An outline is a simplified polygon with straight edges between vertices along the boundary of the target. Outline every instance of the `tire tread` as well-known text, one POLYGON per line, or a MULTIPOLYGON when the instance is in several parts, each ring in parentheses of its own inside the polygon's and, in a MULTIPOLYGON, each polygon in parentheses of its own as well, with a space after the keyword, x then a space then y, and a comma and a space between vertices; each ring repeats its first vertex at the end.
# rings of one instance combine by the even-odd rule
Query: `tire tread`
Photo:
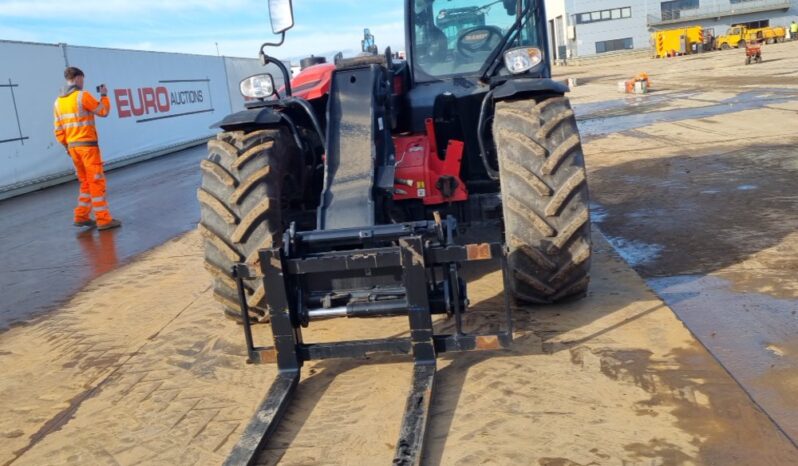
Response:
MULTIPOLYGON (((202 185, 198 192, 201 209, 199 229, 205 244, 205 266, 213 279, 213 295, 221 304, 227 316, 240 319, 237 285, 232 276, 232 265, 244 260, 256 274, 260 271, 258 250, 278 244, 282 233, 280 203, 284 167, 296 146, 286 129, 272 128, 252 131, 233 131, 220 133, 208 143, 208 157, 201 162, 202 174, 202 185)), ((260 277, 245 281, 245 291, 252 321, 260 322, 268 320, 263 281, 260 277)))
POLYGON ((549 303, 585 294, 588 286, 591 249, 587 181, 582 150, 574 113, 567 98, 560 96, 497 102, 493 125, 499 162, 506 240, 509 251, 510 282, 511 292, 517 300, 535 303, 549 303))

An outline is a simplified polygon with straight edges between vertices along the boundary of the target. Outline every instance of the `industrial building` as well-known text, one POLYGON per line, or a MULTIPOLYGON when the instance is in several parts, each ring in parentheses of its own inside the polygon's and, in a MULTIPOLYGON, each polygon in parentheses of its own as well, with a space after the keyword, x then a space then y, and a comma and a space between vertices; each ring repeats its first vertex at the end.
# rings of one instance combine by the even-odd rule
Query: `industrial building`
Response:
POLYGON ((700 25, 714 30, 715 34, 723 34, 731 25, 744 24, 754 27, 777 26, 788 26, 792 20, 798 20, 798 0, 670 0, 666 1, 642 0, 546 0, 547 15, 550 45, 549 53, 555 64, 571 58, 589 56, 616 51, 649 48, 651 33, 658 30, 695 25, 700 25))

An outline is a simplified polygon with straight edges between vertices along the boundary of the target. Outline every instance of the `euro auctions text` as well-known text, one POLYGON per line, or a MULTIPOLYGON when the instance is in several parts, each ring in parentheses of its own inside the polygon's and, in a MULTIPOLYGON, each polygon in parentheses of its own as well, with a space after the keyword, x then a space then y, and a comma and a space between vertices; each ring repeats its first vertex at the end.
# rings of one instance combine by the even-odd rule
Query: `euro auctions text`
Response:
MULTIPOLYGON (((155 87, 127 88, 114 89, 114 95, 117 111, 119 118, 139 117, 144 115, 167 114, 172 112, 181 113, 202 110, 207 106, 208 90, 196 87, 187 90, 184 85, 173 89, 163 85, 155 87)), ((198 87, 207 87, 203 85, 198 87)))

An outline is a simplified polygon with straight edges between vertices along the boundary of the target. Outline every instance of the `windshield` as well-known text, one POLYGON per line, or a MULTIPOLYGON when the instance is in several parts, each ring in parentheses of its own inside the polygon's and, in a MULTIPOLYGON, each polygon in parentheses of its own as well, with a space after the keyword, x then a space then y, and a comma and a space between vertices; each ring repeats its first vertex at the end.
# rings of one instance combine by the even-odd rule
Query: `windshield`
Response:
MULTIPOLYGON (((518 0, 415 0, 414 8, 413 47, 413 57, 416 81, 428 81, 455 75, 474 75, 480 70, 492 51, 501 43, 503 37, 517 20, 518 0)), ((523 27, 519 38, 512 45, 538 45, 536 31, 534 11, 530 10, 531 16, 523 27)))

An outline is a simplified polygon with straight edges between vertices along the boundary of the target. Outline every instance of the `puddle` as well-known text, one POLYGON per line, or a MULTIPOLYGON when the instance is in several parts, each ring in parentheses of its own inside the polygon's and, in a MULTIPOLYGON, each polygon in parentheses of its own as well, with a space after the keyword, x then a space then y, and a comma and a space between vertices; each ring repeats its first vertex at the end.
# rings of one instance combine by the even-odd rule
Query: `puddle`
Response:
POLYGON ((590 218, 592 223, 598 224, 604 221, 608 215, 608 211, 598 204, 590 203, 590 218))
POLYGON ((722 114, 739 112, 791 101, 798 99, 798 93, 781 90, 755 90, 741 93, 735 96, 707 106, 659 111, 655 110, 665 101, 679 99, 690 99, 690 94, 671 94, 644 101, 629 101, 625 99, 575 106, 580 132, 583 136, 597 136, 626 131, 660 123, 706 118, 722 114), (652 111, 645 112, 646 108, 652 111))
POLYGON ((663 245, 646 243, 638 240, 630 240, 618 237, 606 236, 609 242, 619 254, 631 267, 635 267, 641 265, 654 261, 658 258, 664 249, 663 245))
POLYGON ((676 93, 637 95, 628 95, 618 99, 578 104, 573 105, 578 120, 585 120, 597 117, 607 117, 616 114, 620 115, 634 112, 636 113, 650 109, 654 110, 666 103, 678 100, 689 99, 698 95, 698 92, 674 92, 676 93))
POLYGON ((664 216, 668 214, 667 210, 658 208, 652 209, 640 209, 633 211, 625 213, 625 216, 629 219, 636 219, 641 220, 652 219, 664 216))

